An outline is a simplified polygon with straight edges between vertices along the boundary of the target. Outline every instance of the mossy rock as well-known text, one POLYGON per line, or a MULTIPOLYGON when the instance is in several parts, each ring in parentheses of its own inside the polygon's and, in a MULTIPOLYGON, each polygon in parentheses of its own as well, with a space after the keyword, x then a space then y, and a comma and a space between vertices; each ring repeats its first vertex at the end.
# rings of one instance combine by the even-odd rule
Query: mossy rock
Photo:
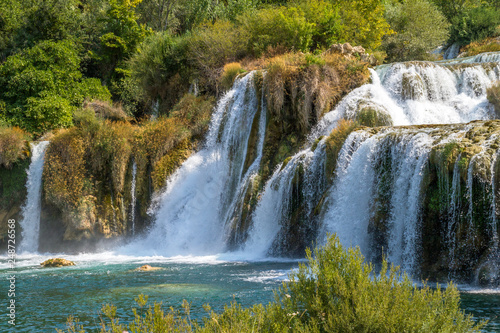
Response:
POLYGON ((143 272, 147 271, 154 271, 161 270, 164 268, 158 267, 153 267, 149 265, 144 265, 140 267, 134 270, 137 271, 143 272))
POLYGON ((372 127, 387 126, 392 126, 393 122, 391 116, 386 112, 382 110, 378 109, 374 107, 363 107, 357 114, 355 120, 362 126, 372 127))
POLYGON ((45 261, 40 264, 43 267, 56 267, 73 266, 76 264, 75 263, 69 260, 64 259, 60 258, 56 258, 52 259, 49 259, 45 261))

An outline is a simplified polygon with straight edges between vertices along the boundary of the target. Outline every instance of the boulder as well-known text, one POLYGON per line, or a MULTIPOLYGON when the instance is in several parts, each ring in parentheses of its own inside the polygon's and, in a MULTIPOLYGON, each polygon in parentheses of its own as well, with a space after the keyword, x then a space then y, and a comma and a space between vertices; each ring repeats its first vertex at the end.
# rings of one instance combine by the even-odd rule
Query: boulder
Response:
POLYGON ((151 271, 159 270, 163 269, 160 267, 153 267, 149 265, 144 265, 136 269, 136 271, 151 271))
POLYGON ((353 46, 347 42, 343 44, 335 44, 331 45, 327 53, 335 53, 343 55, 347 58, 351 58, 355 55, 359 56, 361 60, 370 64, 371 66, 375 66, 377 63, 377 59, 373 55, 367 54, 365 49, 361 46, 353 46))
POLYGON ((55 258, 53 259, 49 259, 41 263, 41 266, 44 267, 58 267, 69 266, 73 266, 76 264, 75 263, 69 260, 64 259, 60 258, 55 258))

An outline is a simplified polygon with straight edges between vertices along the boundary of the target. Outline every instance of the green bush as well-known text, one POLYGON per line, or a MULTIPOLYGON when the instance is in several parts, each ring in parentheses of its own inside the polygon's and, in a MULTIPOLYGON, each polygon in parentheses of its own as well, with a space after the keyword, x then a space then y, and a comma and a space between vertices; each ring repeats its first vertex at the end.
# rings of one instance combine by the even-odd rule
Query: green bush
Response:
POLYGON ((248 45, 248 52, 256 56, 260 56, 270 48, 279 46, 285 48, 286 50, 307 51, 312 43, 314 24, 307 21, 303 11, 299 8, 293 7, 271 7, 254 12, 250 15, 240 16, 239 21, 244 31, 249 32, 248 45))
POLYGON ((248 39, 247 32, 237 27, 233 24, 227 21, 217 21, 214 23, 206 23, 192 33, 186 36, 188 47, 188 58, 189 62, 194 68, 202 86, 205 85, 215 91, 217 86, 217 81, 226 63, 233 62, 245 55, 245 44, 248 39))
MULTIPOLYGON (((266 306, 260 304, 246 309, 235 303, 228 305, 220 315, 210 311, 210 307, 204 307, 210 312, 201 325, 190 320, 189 302, 184 302, 184 315, 172 309, 166 315, 159 304, 151 305, 144 316, 137 315, 138 311, 134 309, 135 320, 128 325, 119 324, 116 307, 108 305, 103 307, 104 318, 102 324, 103 332, 143 331, 154 332, 160 331, 208 332, 387 332, 479 332, 483 324, 475 325, 470 316, 466 316, 460 309, 458 291, 452 284, 442 291, 439 286, 434 290, 425 285, 420 289, 406 276, 393 267, 389 268, 385 259, 378 275, 374 272, 371 264, 367 264, 359 249, 344 250, 337 237, 331 237, 325 246, 315 250, 314 254, 308 250, 307 254, 308 264, 300 264, 298 270, 291 273, 289 282, 284 282, 282 287, 275 293, 275 301, 266 306)), ((136 301, 141 308, 146 305, 147 299, 141 295, 136 301)))
POLYGON ((383 47, 388 56, 387 61, 391 62, 395 61, 424 60, 429 58, 432 50, 441 45, 447 40, 449 24, 446 19, 436 6, 425 0, 405 0, 401 3, 397 2, 387 6, 386 18, 395 34, 388 35, 384 38, 383 47))
POLYGON ((312 34, 312 49, 324 49, 335 43, 339 40, 342 28, 340 18, 339 9, 337 5, 330 1, 316 0, 311 1, 300 1, 296 4, 303 12, 305 17, 309 23, 314 23, 312 34))
POLYGON ((78 47, 71 41, 43 41, 32 47, 9 57, 0 66, 0 84, 4 89, 0 89, 0 99, 3 105, 0 109, 0 118, 35 134, 40 134, 51 129, 70 126, 72 122, 72 112, 83 103, 85 99, 90 100, 97 99, 110 100, 109 90, 102 85, 98 79, 83 79, 80 70, 80 59, 78 55, 78 47))
POLYGON ((469 44, 471 42, 481 40, 488 37, 496 35, 498 26, 500 25, 500 8, 481 6, 482 7, 471 8, 458 14, 457 16, 453 17, 451 21, 452 25, 450 32, 450 43, 457 42, 463 45, 469 44))
POLYGON ((381 45, 382 37, 390 32, 389 24, 384 17, 385 8, 384 4, 385 0, 338 0, 334 2, 339 6, 340 16, 342 24, 342 32, 339 38, 339 42, 348 42, 354 45, 360 45, 369 50, 375 50, 381 45))
POLYGON ((18 128, 14 127, 5 127, 0 125, 0 166, 7 168, 9 168, 15 163, 20 160, 25 158, 29 152, 27 149, 27 140, 31 139, 27 133, 18 128))
POLYGON ((29 97, 25 102, 23 118, 19 119, 19 123, 34 133, 43 133, 51 129, 67 127, 72 125, 72 114, 75 109, 68 100, 60 96, 47 94, 40 97, 29 97))

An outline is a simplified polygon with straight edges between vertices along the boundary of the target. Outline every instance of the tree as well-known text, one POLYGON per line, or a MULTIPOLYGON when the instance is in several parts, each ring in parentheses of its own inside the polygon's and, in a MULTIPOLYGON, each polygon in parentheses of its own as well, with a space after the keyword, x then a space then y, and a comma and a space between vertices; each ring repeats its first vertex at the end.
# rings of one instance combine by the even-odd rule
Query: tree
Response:
POLYGON ((388 61, 392 61, 423 60, 429 58, 429 52, 441 45, 447 40, 449 24, 446 19, 436 6, 425 0, 405 0, 401 3, 397 2, 387 6, 386 18, 395 34, 385 36, 383 43, 383 47, 388 55, 388 61))
POLYGON ((179 0, 143 0, 137 7, 137 11, 140 15, 139 21, 152 29, 156 31, 164 31, 168 29, 175 28, 175 20, 176 22, 175 12, 180 2, 179 0))
POLYGON ((11 123, 33 133, 40 134, 48 130, 71 125, 73 110, 81 105, 85 99, 110 99, 109 91, 96 79, 84 78, 79 70, 80 60, 78 53, 78 47, 71 41, 65 41, 43 41, 30 48, 9 57, 0 66, 0 96, 0 101, 4 103, 5 107, 0 108, 0 117, 11 123))
POLYGON ((138 16, 135 11, 136 6, 143 0, 110 0, 110 6, 106 12, 104 20, 104 28, 100 40, 100 46, 98 50, 93 53, 94 58, 99 64, 103 79, 112 85, 112 89, 117 89, 116 85, 123 78, 123 74, 126 70, 125 61, 133 54, 138 51, 138 46, 152 31, 137 22, 138 16))
POLYGON ((382 0, 335 0, 334 2, 339 8, 342 25, 342 31, 339 37, 339 42, 348 42, 354 45, 361 45, 370 50, 374 50, 380 46, 382 41, 382 37, 390 32, 390 28, 384 16, 385 9, 382 0))
POLYGON ((481 7, 470 8, 453 17, 451 21, 452 25, 450 33, 450 43, 457 42, 461 45, 466 45, 473 41, 477 41, 495 35, 497 31, 497 28, 500 24, 500 9, 492 7, 480 6, 481 7))

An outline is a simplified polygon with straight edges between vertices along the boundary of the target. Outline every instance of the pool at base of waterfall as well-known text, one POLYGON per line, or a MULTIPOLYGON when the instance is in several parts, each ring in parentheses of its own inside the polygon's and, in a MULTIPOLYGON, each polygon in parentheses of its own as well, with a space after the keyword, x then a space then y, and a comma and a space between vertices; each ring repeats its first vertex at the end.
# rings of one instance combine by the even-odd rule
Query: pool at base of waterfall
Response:
MULTIPOLYGON (((88 332, 98 332, 100 321, 100 310, 103 304, 113 304, 118 307, 117 314, 121 323, 129 323, 133 318, 132 308, 137 306, 134 300, 139 294, 149 295, 149 304, 160 301, 165 308, 172 307, 181 311, 183 298, 191 302, 191 318, 199 320, 207 314, 203 307, 207 302, 215 312, 222 312, 225 304, 235 301, 246 307, 259 303, 266 304, 273 300, 273 290, 277 289, 286 280, 290 271, 299 266, 297 261, 270 260, 257 262, 227 260, 220 256, 166 258, 162 257, 129 257, 103 253, 63 257, 75 262, 76 266, 57 268, 42 268, 39 263, 51 257, 47 255, 22 256, 17 258, 16 267, 11 273, 6 256, 0 258, 1 289, 0 300, 3 309, 0 324, 0 332, 54 332, 55 328, 64 329, 69 315, 79 319, 88 332), (9 283, 8 278, 15 274, 16 327, 9 324, 7 311, 9 283), (160 269, 141 271, 135 270, 146 264, 160 269)), ((462 295, 462 308, 477 318, 491 320, 484 332, 500 332, 500 290, 478 290, 466 287, 462 295)))

